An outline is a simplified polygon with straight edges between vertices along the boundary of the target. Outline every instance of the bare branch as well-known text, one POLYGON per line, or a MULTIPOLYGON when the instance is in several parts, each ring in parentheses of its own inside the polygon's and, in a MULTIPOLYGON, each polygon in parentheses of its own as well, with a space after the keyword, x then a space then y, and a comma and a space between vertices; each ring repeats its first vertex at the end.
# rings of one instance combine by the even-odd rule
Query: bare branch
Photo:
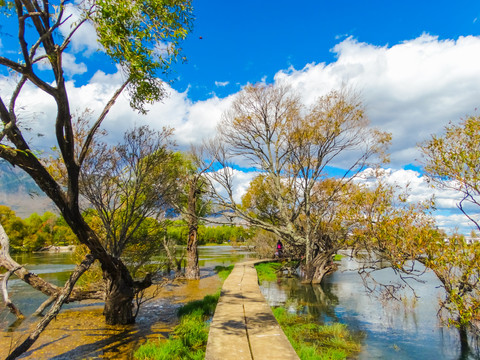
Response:
POLYGON ((104 108, 102 112, 95 123, 90 130, 84 143, 78 159, 79 166, 83 166, 82 165, 87 155, 94 137, 98 129, 108 113, 111 108, 115 103, 117 99, 129 83, 128 79, 114 94, 104 108))
POLYGON ((49 311, 37 325, 36 329, 18 346, 12 351, 6 359, 8 360, 15 359, 29 349, 47 326, 56 316, 60 311, 62 306, 68 299, 75 284, 83 273, 88 270, 88 269, 95 259, 91 254, 88 254, 82 262, 78 265, 76 267, 74 271, 69 278, 52 307, 49 311))
POLYGON ((14 304, 10 299, 8 293, 8 280, 12 273, 13 274, 17 269, 13 269, 8 271, 3 275, 2 284, 2 291, 3 297, 5 304, 9 309, 11 313, 15 315, 18 319, 22 319, 25 317, 22 313, 14 304))

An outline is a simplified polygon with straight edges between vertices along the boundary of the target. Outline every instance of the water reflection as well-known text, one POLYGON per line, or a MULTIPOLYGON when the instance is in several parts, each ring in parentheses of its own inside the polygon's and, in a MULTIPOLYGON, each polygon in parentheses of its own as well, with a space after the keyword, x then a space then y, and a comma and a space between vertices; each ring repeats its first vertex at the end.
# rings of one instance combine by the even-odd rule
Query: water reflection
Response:
MULTIPOLYGON (((176 313, 178 308, 188 301, 201 299, 208 294, 214 293, 220 287, 220 281, 213 270, 216 265, 227 266, 250 255, 245 249, 228 246, 215 246, 211 247, 200 247, 199 252, 201 271, 201 279, 197 281, 178 280, 161 288, 155 299, 143 305, 134 325, 128 326, 109 326, 104 324, 102 313, 103 304, 96 302, 69 304, 48 327, 24 358, 31 359, 82 359, 87 358, 130 359, 134 348, 149 338, 166 338, 177 320, 176 313)), ((62 285, 74 267, 68 253, 43 254, 24 254, 17 262, 28 265, 27 268, 55 284, 62 285)), ((10 347, 31 331, 38 318, 27 317, 25 321, 18 323, 2 304, 0 308, 0 326, 4 331, 0 333, 0 358, 5 358, 10 347)), ((9 294, 25 315, 31 315, 46 297, 22 282, 12 277, 9 283, 9 294)))
MULTIPOLYGON (((378 296, 374 296, 366 291, 361 277, 353 270, 356 266, 347 258, 343 258, 340 270, 329 276, 322 285, 305 285, 294 279, 286 279, 276 282, 266 282, 261 285, 262 292, 271 306, 284 305, 291 311, 313 314, 321 322, 343 322, 357 335, 363 334, 363 347, 358 359, 479 359, 479 354, 462 354, 457 329, 443 326, 437 315, 439 298, 442 294, 442 289, 438 287, 439 283, 431 272, 425 272, 421 278, 425 283, 418 283, 414 281, 410 284, 420 297, 416 300, 405 291, 402 302, 392 301, 382 302, 378 296)), ((384 269, 375 273, 376 280, 391 284, 399 280, 391 269, 384 269)))

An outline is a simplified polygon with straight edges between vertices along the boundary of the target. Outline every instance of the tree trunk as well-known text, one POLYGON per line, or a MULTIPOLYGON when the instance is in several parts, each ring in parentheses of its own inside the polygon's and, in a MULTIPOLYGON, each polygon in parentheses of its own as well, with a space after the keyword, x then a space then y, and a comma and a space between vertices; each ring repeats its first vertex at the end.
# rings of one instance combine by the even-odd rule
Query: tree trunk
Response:
POLYGON ((333 253, 323 253, 317 255, 311 262, 304 265, 304 271, 302 283, 320 284, 323 280, 324 276, 332 272, 336 269, 336 265, 333 261, 333 253))
POLYGON ((198 263, 198 219, 196 211, 197 203, 197 197, 199 192, 198 185, 198 179, 194 178, 190 183, 187 204, 187 215, 189 230, 187 245, 187 264, 185 274, 186 278, 190 280, 196 280, 200 278, 200 271, 198 263))
POLYGON ((134 309, 134 301, 135 293, 134 282, 126 266, 119 260, 113 258, 118 270, 114 273, 104 271, 103 275, 106 282, 106 291, 104 313, 106 323, 110 325, 125 325, 135 323, 134 309))
POLYGON ((470 347, 468 339, 468 333, 467 326, 465 325, 460 325, 458 329, 459 331, 460 342, 461 348, 461 358, 463 359, 467 359, 469 354, 470 354, 470 347))
POLYGON ((200 278, 200 271, 198 263, 198 232, 196 226, 191 226, 189 229, 189 235, 187 245, 187 264, 185 274, 186 278, 190 280, 195 280, 200 278))

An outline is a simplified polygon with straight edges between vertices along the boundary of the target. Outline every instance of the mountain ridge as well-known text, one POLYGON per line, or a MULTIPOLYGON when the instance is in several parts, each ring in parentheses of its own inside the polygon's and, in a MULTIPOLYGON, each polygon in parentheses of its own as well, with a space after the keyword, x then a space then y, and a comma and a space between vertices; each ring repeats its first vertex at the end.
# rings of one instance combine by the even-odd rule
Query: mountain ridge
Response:
POLYGON ((58 212, 54 204, 42 191, 29 175, 19 168, 2 161, 0 164, 0 204, 8 206, 15 211, 16 215, 23 218, 27 217, 33 213, 37 213, 42 214, 47 211, 58 212))

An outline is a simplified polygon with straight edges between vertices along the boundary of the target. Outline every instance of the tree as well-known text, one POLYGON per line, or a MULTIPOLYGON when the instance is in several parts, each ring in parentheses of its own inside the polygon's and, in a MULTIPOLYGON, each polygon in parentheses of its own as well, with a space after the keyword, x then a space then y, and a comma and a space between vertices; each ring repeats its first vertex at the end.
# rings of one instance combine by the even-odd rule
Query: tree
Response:
MULTIPOLYGON (((476 229, 480 230, 479 216, 480 202, 480 117, 471 116, 457 124, 449 124, 445 129, 445 134, 438 136, 433 135, 430 140, 421 146, 423 157, 425 175, 431 182, 433 186, 443 190, 452 190, 460 193, 460 200, 457 205, 460 210, 474 225, 476 229)), ((479 328, 480 318, 480 293, 479 289, 480 273, 480 242, 474 238, 472 243, 465 240, 464 236, 454 235, 446 239, 442 239, 428 249, 429 253, 426 265, 432 269, 442 283, 447 293, 447 297, 442 305, 447 308, 452 316, 450 321, 457 326, 460 330, 463 345, 468 344, 466 333, 467 328, 472 324, 479 328)))
POLYGON ((333 91, 322 97, 311 107, 304 106, 298 97, 288 88, 277 85, 258 84, 246 87, 237 97, 219 125, 219 139, 211 145, 213 155, 219 164, 220 169, 209 173, 212 179, 222 186, 226 196, 217 191, 217 198, 225 208, 229 209, 253 225, 274 233, 294 247, 301 248, 305 259, 305 282, 320 282, 330 270, 331 257, 336 249, 332 241, 333 234, 328 225, 329 212, 348 183, 371 162, 385 159, 385 149, 391 139, 389 134, 370 128, 362 106, 355 94, 347 91, 333 91), (268 204, 273 212, 265 213, 254 205, 243 209, 234 196, 233 181, 235 165, 231 162, 241 158, 243 167, 254 167, 261 175, 261 184, 268 194, 268 199, 255 198, 261 203, 268 204), (347 169, 334 181, 324 182, 330 177, 329 172, 335 166, 347 169))
POLYGON ((84 220, 80 211, 79 192, 80 173, 96 133, 111 107, 125 89, 129 90, 131 107, 145 113, 145 104, 160 100, 164 95, 162 83, 156 76, 159 71, 167 71, 171 61, 175 60, 179 52, 178 44, 186 35, 191 25, 191 6, 189 0, 174 0, 120 1, 100 0, 78 3, 81 14, 79 21, 73 24, 68 35, 61 34, 59 29, 66 20, 66 2, 41 2, 34 0, 5 1, 2 16, 13 5, 18 27, 18 43, 22 61, 17 61, 17 51, 7 52, 3 54, 13 54, 11 58, 0 56, 0 65, 18 76, 17 84, 10 96, 0 95, 0 115, 2 126, 0 136, 0 157, 28 173, 42 190, 51 198, 81 243, 87 246, 94 258, 100 260, 104 279, 109 284, 106 302, 110 304, 105 309, 106 322, 110 324, 128 324, 134 320, 131 308, 130 294, 136 285, 121 259, 109 253, 102 244, 99 237, 84 220), (89 130, 84 142, 80 143, 75 140, 72 122, 72 116, 62 60, 72 38, 77 35, 79 29, 87 22, 92 23, 97 31, 98 41, 107 55, 120 66, 124 74, 125 81, 113 95, 89 130), (44 162, 37 157, 28 139, 28 129, 22 128, 18 120, 17 100, 24 90, 27 82, 49 95, 56 104, 55 124, 53 129, 66 171, 64 186, 54 179, 44 162), (41 61, 48 65, 50 72, 38 72, 38 66, 41 61), (160 44, 168 44, 166 51, 157 51, 160 44))
POLYGON ((175 194, 178 169, 178 162, 175 155, 170 149, 174 144, 171 140, 172 130, 153 131, 147 126, 141 126, 125 133, 123 142, 111 147, 103 143, 94 145, 91 155, 86 160, 81 173, 80 192, 88 202, 88 206, 92 206, 103 225, 102 244, 112 256, 120 258, 124 250, 137 230, 146 218, 162 219, 175 194))
MULTIPOLYGON (((174 144, 170 141, 172 130, 152 131, 146 125, 126 132, 123 143, 113 147, 100 143, 94 144, 84 163, 81 173, 79 191, 95 210, 103 225, 102 232, 98 234, 100 242, 109 255, 124 262, 123 254, 126 247, 139 240, 137 232, 147 218, 161 220, 174 195, 178 169, 176 158, 169 148, 174 144)), ((152 274, 146 274, 145 279, 141 281, 133 281, 131 287, 121 289, 121 294, 109 296, 111 289, 118 291, 110 280, 106 282, 105 316, 108 323, 116 321, 108 317, 119 313, 108 309, 117 307, 121 297, 126 318, 134 315, 133 300, 136 295, 151 284, 152 274)), ((153 238, 149 236, 142 239, 147 242, 153 238)), ((148 257, 156 255, 153 251, 148 253, 148 257)))
POLYGON ((200 270, 198 262, 198 231, 200 219, 205 217, 210 208, 210 203, 208 198, 209 190, 209 184, 204 176, 212 164, 206 164, 203 158, 204 149, 192 147, 191 151, 184 156, 180 172, 178 194, 178 200, 173 203, 176 208, 182 215, 186 221, 188 226, 187 245, 187 260, 185 272, 185 278, 192 280, 200 279, 200 270))
POLYGON ((420 148, 423 154, 424 167, 425 175, 435 187, 445 190, 452 190, 458 192, 462 197, 457 206, 462 212, 475 226, 477 230, 480 230, 479 218, 480 200, 480 117, 469 117, 458 125, 451 124, 445 128, 446 132, 443 136, 434 136, 420 148))

